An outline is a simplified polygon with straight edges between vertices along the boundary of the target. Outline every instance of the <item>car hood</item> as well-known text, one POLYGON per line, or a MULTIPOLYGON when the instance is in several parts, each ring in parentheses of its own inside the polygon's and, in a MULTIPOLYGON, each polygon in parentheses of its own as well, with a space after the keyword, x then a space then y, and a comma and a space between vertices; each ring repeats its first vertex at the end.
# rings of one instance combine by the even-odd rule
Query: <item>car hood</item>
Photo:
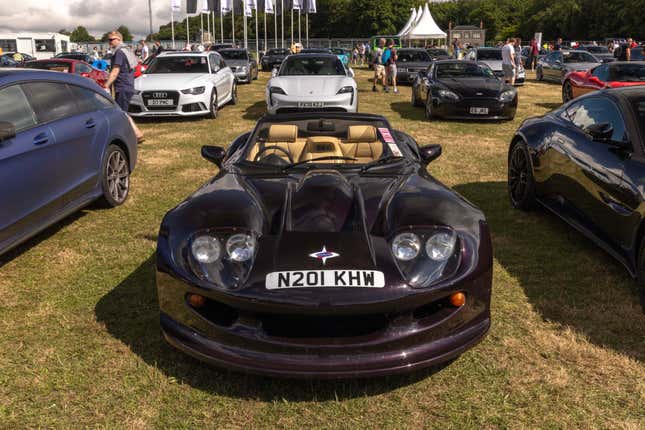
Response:
POLYGON ((204 85, 209 75, 203 74, 144 74, 135 80, 135 89, 139 91, 158 90, 180 90, 190 88, 197 86, 204 85))
POLYGON ((266 55, 262 57, 264 61, 265 59, 268 61, 281 61, 285 59, 287 55, 281 54, 279 54, 274 55, 266 55))
POLYGON ((227 66, 232 67, 242 67, 247 66, 251 63, 250 62, 249 60, 225 60, 227 66))
POLYGON ((499 79, 485 78, 468 78, 454 79, 456 78, 442 79, 439 81, 443 86, 463 97, 492 97, 497 98, 506 87, 505 83, 499 79))
POLYGON ((420 69, 426 69, 430 66, 431 62, 400 62, 398 63, 397 64, 398 68, 402 69, 403 68, 407 69, 411 68, 420 69))
POLYGON ((489 66, 492 70, 497 71, 499 71, 503 69, 502 64, 503 64, 502 60, 480 60, 480 62, 485 64, 489 66))
POLYGON ((268 86, 279 87, 283 89, 289 96, 312 96, 321 95, 332 96, 337 94, 338 90, 345 86, 356 86, 355 81, 351 78, 344 76, 289 76, 287 77, 277 77, 270 80, 268 86))

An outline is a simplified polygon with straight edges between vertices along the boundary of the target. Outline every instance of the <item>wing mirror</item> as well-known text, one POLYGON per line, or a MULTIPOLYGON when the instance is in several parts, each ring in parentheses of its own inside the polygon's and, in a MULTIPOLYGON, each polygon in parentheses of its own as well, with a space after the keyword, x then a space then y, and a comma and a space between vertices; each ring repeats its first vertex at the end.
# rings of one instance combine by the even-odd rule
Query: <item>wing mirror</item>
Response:
POLYGON ((603 142, 608 141, 611 137, 613 133, 613 126, 609 123, 606 122, 602 123, 598 123, 587 126, 584 130, 591 136, 594 140, 603 142))
POLYGON ((221 167, 222 162, 226 156, 226 152, 224 148, 217 146, 202 146, 201 150, 201 154, 203 158, 215 164, 219 167, 221 167))
POLYGON ((563 63, 559 60, 555 60, 554 65, 559 66, 563 65, 561 64, 563 63))
POLYGON ((440 157, 442 153, 442 146, 438 144, 433 144, 425 146, 419 148, 419 154, 422 160, 426 165, 433 161, 440 157))
POLYGON ((0 142, 2 142, 11 139, 16 136, 16 131, 14 126, 11 122, 0 121, 0 142))
POLYGON ((352 70, 354 69, 348 68, 347 72, 347 76, 353 78, 355 77, 355 72, 352 70))
POLYGON ((274 78, 278 76, 278 70, 279 69, 275 68, 272 70, 271 77, 274 78))

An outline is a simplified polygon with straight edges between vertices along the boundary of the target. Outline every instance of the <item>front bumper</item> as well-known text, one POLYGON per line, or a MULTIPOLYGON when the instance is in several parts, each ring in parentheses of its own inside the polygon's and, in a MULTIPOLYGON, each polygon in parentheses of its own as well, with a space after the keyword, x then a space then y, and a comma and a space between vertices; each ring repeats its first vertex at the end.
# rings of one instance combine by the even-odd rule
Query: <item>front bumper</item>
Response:
POLYGON ((145 104, 141 94, 134 95, 131 100, 128 111, 129 115, 133 117, 167 117, 178 116, 182 117, 201 116, 206 115, 210 113, 209 107, 210 103, 210 93, 206 92, 204 94, 196 95, 188 95, 180 93, 177 104, 172 106, 154 107, 150 107, 145 104))
POLYGON ((269 114, 297 112, 314 111, 343 112, 348 112, 353 113, 357 112, 358 105, 357 94, 346 93, 333 96, 295 96, 275 94, 271 95, 267 94, 267 110, 269 114), (322 106, 308 107, 309 103, 322 103, 322 106), (302 103, 306 104, 303 107, 302 103))
POLYGON ((231 294, 212 288, 199 287, 181 278, 164 259, 165 251, 157 251, 157 289, 160 307, 160 324, 165 339, 175 347, 207 363, 237 371, 283 377, 310 378, 347 378, 381 376, 409 372, 438 364, 456 357, 480 341, 490 328, 490 302, 492 278, 491 246, 482 244, 478 266, 454 283, 444 283, 434 288, 414 290, 396 283, 394 272, 385 270, 386 289, 391 288, 393 300, 377 300, 378 292, 359 303, 335 305, 329 294, 333 292, 335 301, 344 302, 352 291, 337 289, 327 289, 317 305, 305 299, 321 292, 302 290, 290 296, 291 303, 279 300, 268 291, 264 300, 231 294), (466 304, 459 308, 450 305, 446 297, 458 291, 466 293, 466 304), (199 294, 206 297, 206 306, 196 309, 187 302, 188 293, 199 294))
POLYGON ((418 75, 419 71, 423 71, 423 69, 415 70, 403 70, 399 69, 397 72, 397 83, 399 84, 403 84, 407 83, 412 84, 418 75))
POLYGON ((480 98, 464 99, 455 102, 442 100, 442 99, 433 98, 433 107, 432 111, 434 116, 448 119, 471 120, 510 120, 514 118, 517 108, 517 96, 512 102, 501 102, 495 99, 484 99, 480 98), (470 108, 488 108, 488 114, 472 114, 470 108))
POLYGON ((250 83, 252 78, 251 79, 251 75, 250 71, 240 72, 242 71, 238 72, 234 72, 237 82, 244 83, 250 83))

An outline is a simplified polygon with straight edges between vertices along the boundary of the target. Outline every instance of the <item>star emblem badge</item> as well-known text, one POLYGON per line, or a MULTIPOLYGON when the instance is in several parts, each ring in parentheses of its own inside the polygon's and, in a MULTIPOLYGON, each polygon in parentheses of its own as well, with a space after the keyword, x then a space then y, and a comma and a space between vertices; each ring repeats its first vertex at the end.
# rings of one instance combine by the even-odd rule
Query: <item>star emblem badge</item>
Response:
POLYGON ((322 260, 324 266, 326 263, 327 259, 334 258, 340 256, 338 253, 327 251, 325 246, 323 246, 322 250, 318 252, 310 254, 309 255, 310 257, 322 260))

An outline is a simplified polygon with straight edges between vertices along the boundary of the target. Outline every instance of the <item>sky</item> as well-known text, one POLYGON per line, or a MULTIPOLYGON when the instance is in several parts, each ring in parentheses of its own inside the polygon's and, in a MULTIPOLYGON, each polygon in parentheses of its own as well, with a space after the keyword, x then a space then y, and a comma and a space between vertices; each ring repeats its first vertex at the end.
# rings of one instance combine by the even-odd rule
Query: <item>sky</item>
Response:
MULTIPOLYGON (((134 35, 140 37, 149 33, 148 0, 0 0, 0 32, 27 32, 31 31, 46 32, 54 32, 64 28, 70 31, 79 25, 85 26, 92 35, 100 37, 106 31, 114 29, 122 24, 126 25, 134 35)), ((160 25, 170 22, 170 0, 152 0, 153 30, 157 31, 160 25)), ((182 9, 185 10, 185 0, 182 0, 182 9)), ((186 16, 180 13, 179 20, 186 16)))

